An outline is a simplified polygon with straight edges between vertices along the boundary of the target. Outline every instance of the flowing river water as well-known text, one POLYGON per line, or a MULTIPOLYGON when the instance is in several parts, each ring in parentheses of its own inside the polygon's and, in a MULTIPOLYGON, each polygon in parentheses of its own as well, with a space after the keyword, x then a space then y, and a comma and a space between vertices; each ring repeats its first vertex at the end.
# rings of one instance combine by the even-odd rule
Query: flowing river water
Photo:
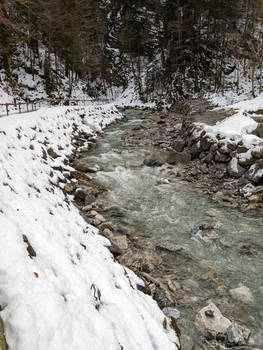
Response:
POLYGON ((134 111, 127 114, 128 120, 106 131, 103 138, 99 140, 97 147, 88 154, 87 160, 100 166, 101 170, 94 174, 94 178, 109 188, 107 199, 116 203, 122 208, 123 217, 109 217, 111 221, 120 221, 131 229, 139 239, 141 245, 154 250, 155 244, 163 240, 167 240, 183 247, 183 251, 177 254, 168 252, 162 254, 165 263, 154 272, 155 277, 165 280, 170 280, 176 282, 182 292, 182 297, 177 300, 176 307, 181 313, 178 323, 185 339, 197 339, 197 334, 194 325, 194 319, 197 312, 211 300, 216 304, 224 315, 252 330, 252 335, 262 334, 263 312, 263 218, 242 213, 238 210, 219 206, 208 197, 201 194, 189 184, 178 179, 169 184, 164 180, 165 174, 173 172, 172 166, 152 167, 140 166, 146 156, 154 152, 153 148, 137 146, 125 146, 122 140, 127 131, 136 128, 142 121, 142 117, 134 111), (254 302, 249 304, 238 301, 231 297, 229 290, 241 285, 247 286, 253 294, 254 302), (206 235, 199 227, 208 223, 213 224, 213 230, 206 235))

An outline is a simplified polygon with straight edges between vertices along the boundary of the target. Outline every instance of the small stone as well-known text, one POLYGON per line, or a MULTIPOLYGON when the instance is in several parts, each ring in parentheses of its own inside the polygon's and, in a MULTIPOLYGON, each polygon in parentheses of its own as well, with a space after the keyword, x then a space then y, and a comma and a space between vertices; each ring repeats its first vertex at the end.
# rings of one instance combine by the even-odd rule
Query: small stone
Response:
POLYGON ((208 311, 205 311, 205 315, 208 317, 213 318, 214 316, 214 311, 210 310, 206 310, 208 311))
POLYGON ((108 229, 112 231, 114 231, 114 226, 112 222, 104 222, 99 225, 99 229, 102 231, 106 229, 108 229))
POLYGON ((180 139, 176 140, 174 147, 177 152, 182 152, 186 144, 184 140, 183 139, 180 139))
POLYGON ((232 297, 232 298, 237 300, 241 302, 246 304, 250 304, 253 303, 254 300, 253 295, 249 288, 245 286, 243 286, 233 289, 230 290, 230 294, 232 297))
POLYGON ((106 230, 105 228, 102 232, 101 230, 101 234, 111 240, 114 236, 113 232, 106 228, 106 230))
POLYGON ((93 210, 91 210, 90 215, 95 217, 95 216, 99 215, 97 211, 93 210))
POLYGON ((155 247, 156 249, 169 251, 170 252, 179 252, 183 250, 183 247, 172 243, 173 242, 166 241, 162 241, 158 243, 157 243, 155 247))
POLYGON ((215 156, 215 161, 221 163, 225 163, 229 161, 230 159, 229 155, 220 153, 221 152, 217 152, 215 156))
POLYGON ((72 185, 68 185, 67 183, 64 187, 64 189, 66 192, 70 194, 73 193, 74 189, 74 186, 72 185))
POLYGON ((175 293, 176 291, 180 289, 180 286, 178 282, 176 281, 168 280, 167 283, 167 287, 168 285, 169 290, 175 293))
POLYGON ((83 207, 82 210, 82 211, 87 212, 91 210, 92 210, 92 205, 87 205, 83 207))
POLYGON ((97 199, 95 202, 95 207, 102 210, 102 211, 119 210, 120 208, 117 204, 112 202, 101 199, 97 199))
POLYGON ((260 201, 260 197, 257 195, 253 195, 247 198, 250 202, 257 203, 260 201))
POLYGON ((179 311, 176 309, 172 307, 166 307, 162 309, 162 312, 168 317, 172 317, 176 320, 180 318, 180 311, 179 311))
POLYGON ((227 345, 234 346, 240 346, 245 345, 245 341, 242 333, 238 326, 234 323, 233 323, 227 328, 226 332, 227 336, 227 345))
POLYGON ((100 223, 106 222, 106 220, 102 215, 98 214, 95 216, 95 219, 100 220, 100 223))
POLYGON ((143 163, 147 166, 153 167, 156 166, 160 166, 164 164, 164 161, 160 154, 153 154, 151 155, 146 158, 145 159, 143 163))

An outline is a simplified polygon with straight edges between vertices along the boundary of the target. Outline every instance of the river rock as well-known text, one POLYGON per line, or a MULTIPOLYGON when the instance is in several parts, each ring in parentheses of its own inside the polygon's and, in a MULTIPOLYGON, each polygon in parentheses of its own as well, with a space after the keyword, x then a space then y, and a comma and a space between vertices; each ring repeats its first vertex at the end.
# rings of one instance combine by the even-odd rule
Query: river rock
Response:
POLYGON ((263 124, 261 123, 260 122, 257 126, 257 127, 253 132, 253 134, 261 138, 263 138, 263 124))
POLYGON ((124 265, 129 268, 136 271, 140 271, 149 272, 153 271, 156 267, 162 263, 162 257, 155 253, 150 251, 130 250, 118 258, 120 264, 124 265))
POLYGON ((82 159, 78 159, 74 161, 72 165, 76 170, 83 172, 87 172, 94 173, 100 170, 100 167, 97 165, 93 163, 90 163, 82 159))
POLYGON ((118 233, 122 235, 131 236, 133 234, 132 231, 128 228, 122 225, 118 225, 116 230, 117 230, 118 233))
POLYGON ((190 150, 191 156, 192 154, 192 159, 198 158, 201 152, 201 149, 199 145, 200 144, 194 143, 191 148, 190 150))
POLYGON ((212 144, 212 141, 210 140, 206 137, 207 138, 202 138, 200 142, 200 148, 204 151, 210 150, 209 149, 212 144))
POLYGON ((241 177, 246 171, 246 169, 242 167, 238 164, 238 162, 237 158, 234 157, 229 163, 227 167, 227 171, 230 176, 237 178, 241 177))
POLYGON ((254 300, 253 295, 251 291, 248 287, 244 286, 243 286, 236 288, 229 291, 232 298, 246 304, 250 304, 253 303, 254 300))
POLYGON ((175 150, 178 152, 182 152, 184 148, 186 145, 186 143, 184 139, 180 138, 181 139, 177 139, 174 145, 175 150))
POLYGON ((263 183, 263 160, 262 160, 257 163, 251 166, 247 174, 247 178, 255 184, 258 185, 262 185, 263 183))
POLYGON ((112 245, 110 248, 110 251, 114 254, 119 255, 121 254, 128 249, 128 241, 126 236, 122 236, 120 235, 118 236, 114 236, 109 238, 112 245))
POLYGON ((229 161, 230 159, 229 155, 218 152, 216 152, 215 159, 215 161, 221 163, 225 163, 229 161))
POLYGON ((145 158, 143 163, 147 166, 151 166, 152 167, 156 166, 160 166, 164 164, 164 161, 161 155, 157 153, 156 154, 152 154, 146 158, 145 158))
POLYGON ((114 227, 113 223, 109 221, 110 222, 104 222, 99 225, 99 229, 102 231, 106 229, 108 229, 112 231, 114 231, 114 227))
POLYGON ((227 338, 227 345, 230 346, 242 346, 246 344, 245 340, 241 331, 237 325, 238 324, 233 323, 227 328, 226 332, 227 338))
POLYGON ((183 247, 172 243, 173 242, 166 241, 162 241, 158 243, 157 243, 155 247, 158 250, 165 250, 171 252, 178 252, 183 250, 183 247))
POLYGON ((112 202, 101 199, 97 199, 94 204, 96 208, 102 210, 102 211, 119 210, 120 208, 117 204, 112 202))
POLYGON ((142 166, 142 162, 140 161, 126 161, 125 163, 125 167, 128 168, 138 168, 142 166))
POLYGON ((208 335, 211 336, 215 337, 219 334, 220 334, 224 335, 231 324, 230 320, 223 316, 219 309, 217 307, 214 303, 210 303, 210 304, 200 310, 196 316, 195 320, 195 324, 199 331, 206 336, 208 335))
POLYGON ((168 317, 172 317, 176 320, 180 318, 180 310, 179 312, 176 308, 170 307, 166 307, 162 309, 162 312, 168 317))
POLYGON ((76 199, 77 198, 80 199, 85 200, 85 204, 89 204, 93 202, 96 198, 95 197, 95 193, 93 189, 93 188, 86 186, 82 186, 78 188, 77 188, 74 195, 76 199), (89 203, 86 202, 86 198, 89 198, 89 203))
POLYGON ((243 167, 248 167, 252 165, 256 162, 256 159, 250 154, 246 155, 240 154, 238 157, 238 163, 243 167))
POLYGON ((189 153, 185 152, 177 152, 171 151, 166 155, 165 160, 168 164, 172 164, 173 165, 177 163, 185 163, 191 160, 191 155, 189 153))

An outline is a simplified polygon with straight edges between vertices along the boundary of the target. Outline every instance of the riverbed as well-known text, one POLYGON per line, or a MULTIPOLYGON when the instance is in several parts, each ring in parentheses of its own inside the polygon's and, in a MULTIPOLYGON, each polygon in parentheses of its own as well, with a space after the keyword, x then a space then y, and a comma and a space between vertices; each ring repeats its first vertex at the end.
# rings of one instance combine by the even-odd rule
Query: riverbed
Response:
POLYGON ((122 139, 129 130, 137 128, 144 120, 141 114, 129 111, 126 115, 128 120, 108 130, 99 141, 96 148, 89 152, 87 160, 100 166, 101 170, 93 175, 96 180, 104 184, 109 190, 106 199, 116 203, 121 207, 122 215, 109 217, 111 221, 120 223, 128 227, 133 233, 141 247, 146 247, 154 250, 157 243, 164 240, 183 247, 180 253, 161 252, 164 262, 153 274, 164 281, 173 281, 181 291, 180 296, 176 302, 176 307, 181 313, 178 323, 181 329, 187 347, 198 342, 198 333, 194 326, 194 319, 197 312, 212 300, 227 317, 252 330, 252 335, 261 334, 263 318, 263 222, 262 218, 233 209, 219 206, 209 197, 201 194, 190 184, 177 177, 180 167, 164 165, 159 167, 150 167, 143 165, 144 158, 154 152, 158 152, 158 148, 142 146, 126 146, 122 139), (254 302, 247 304, 236 300, 231 297, 229 290, 242 285, 248 287, 253 295, 254 302))

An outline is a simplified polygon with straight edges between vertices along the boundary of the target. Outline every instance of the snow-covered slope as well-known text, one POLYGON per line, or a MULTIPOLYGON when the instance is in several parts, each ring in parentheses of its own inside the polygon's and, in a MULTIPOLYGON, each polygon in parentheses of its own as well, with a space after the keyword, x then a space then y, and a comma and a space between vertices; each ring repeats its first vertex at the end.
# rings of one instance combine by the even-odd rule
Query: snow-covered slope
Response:
POLYGON ((72 202, 70 197, 66 198, 61 188, 55 184, 65 176, 59 171, 54 169, 60 167, 70 170, 63 160, 73 152, 72 136, 80 130, 93 135, 95 130, 100 131, 114 120, 122 117, 112 105, 94 106, 84 107, 60 107, 40 110, 33 113, 0 118, 0 184, 1 188, 0 207, 0 292, 1 317, 4 323, 7 342, 10 350, 114 350, 123 349, 128 350, 177 349, 178 338, 168 325, 166 330, 163 326, 164 315, 152 299, 138 290, 136 286, 142 283, 134 273, 116 263, 106 247, 109 243, 104 237, 98 235, 96 229, 85 222, 72 202), (59 155, 55 160, 48 155, 49 147, 59 155))

